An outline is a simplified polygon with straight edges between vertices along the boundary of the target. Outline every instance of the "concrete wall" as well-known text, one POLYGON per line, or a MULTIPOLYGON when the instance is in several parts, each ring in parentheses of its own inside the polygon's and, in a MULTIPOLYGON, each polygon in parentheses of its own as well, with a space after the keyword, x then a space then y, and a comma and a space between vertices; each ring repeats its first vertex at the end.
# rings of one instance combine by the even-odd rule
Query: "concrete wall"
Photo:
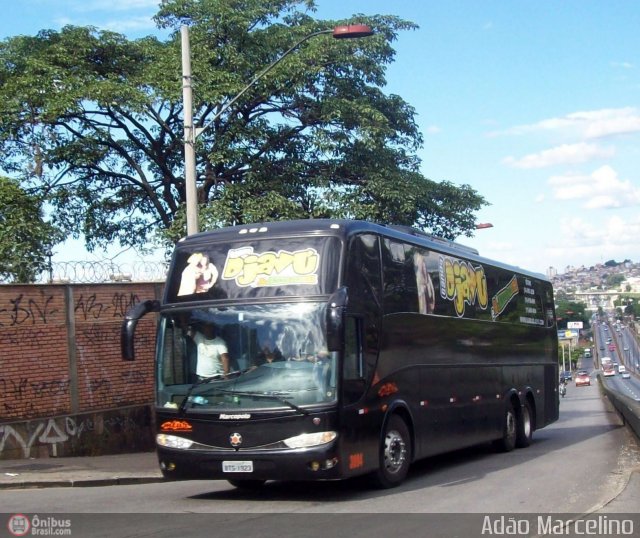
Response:
POLYGON ((110 283, 104 284, 0 285, 0 458, 83 455, 135 450, 152 446, 153 356, 155 345, 155 316, 149 314, 137 327, 136 362, 122 361, 120 351, 120 328, 125 312, 133 305, 148 298, 160 298, 163 284, 147 283, 110 283))

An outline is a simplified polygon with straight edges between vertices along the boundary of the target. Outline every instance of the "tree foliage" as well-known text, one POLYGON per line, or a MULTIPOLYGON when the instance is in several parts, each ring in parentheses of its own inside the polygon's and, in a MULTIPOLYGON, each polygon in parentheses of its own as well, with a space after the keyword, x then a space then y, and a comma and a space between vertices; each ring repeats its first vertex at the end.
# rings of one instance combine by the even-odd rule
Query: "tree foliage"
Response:
POLYGON ((586 304, 580 302, 560 300, 556 300, 556 315, 558 327, 560 329, 566 329, 568 322, 573 321, 577 322, 582 321, 585 329, 589 326, 589 317, 586 311, 586 304))
POLYGON ((27 283, 33 282, 38 274, 46 269, 48 261, 48 253, 53 245, 61 239, 60 233, 50 224, 44 221, 42 214, 41 201, 22 190, 16 181, 8 178, 0 177, 0 282, 7 282, 27 283))
POLYGON ((391 45, 400 31, 414 29, 415 24, 392 16, 357 17, 376 31, 374 36, 353 40, 338 40, 323 34, 305 42, 222 114, 221 109, 259 72, 306 35, 351 21, 323 21, 312 18, 314 6, 312 0, 163 0, 155 19, 159 27, 170 32, 166 41, 153 36, 132 41, 119 34, 88 27, 67 26, 59 32, 44 29, 38 35, 13 37, 0 43, 0 163, 7 173, 38 189, 54 208, 55 222, 72 236, 84 235, 89 248, 118 241, 123 245, 142 245, 155 229, 174 241, 184 235, 185 203, 180 25, 189 25, 193 76, 195 127, 204 129, 197 139, 197 183, 201 228, 267 220, 336 216, 414 225, 450 239, 473 232, 476 212, 487 202, 469 186, 429 180, 420 173, 416 151, 424 142, 415 122, 415 110, 399 96, 384 94, 385 70, 396 54, 391 45))
POLYGON ((626 276, 620 272, 615 274, 606 275, 605 279, 604 284, 606 288, 617 288, 620 284, 626 280, 626 276))

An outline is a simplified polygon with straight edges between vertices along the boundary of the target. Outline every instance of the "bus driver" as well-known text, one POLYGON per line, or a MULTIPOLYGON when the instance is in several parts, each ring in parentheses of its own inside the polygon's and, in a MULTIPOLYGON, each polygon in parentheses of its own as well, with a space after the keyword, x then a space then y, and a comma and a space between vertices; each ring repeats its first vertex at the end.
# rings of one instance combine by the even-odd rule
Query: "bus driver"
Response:
POLYGON ((222 338, 217 335, 216 327, 212 324, 208 324, 201 327, 199 332, 189 331, 189 336, 191 336, 196 346, 197 352, 197 361, 196 374, 198 379, 204 379, 219 375, 228 375, 230 367, 230 360, 226 343, 222 338))

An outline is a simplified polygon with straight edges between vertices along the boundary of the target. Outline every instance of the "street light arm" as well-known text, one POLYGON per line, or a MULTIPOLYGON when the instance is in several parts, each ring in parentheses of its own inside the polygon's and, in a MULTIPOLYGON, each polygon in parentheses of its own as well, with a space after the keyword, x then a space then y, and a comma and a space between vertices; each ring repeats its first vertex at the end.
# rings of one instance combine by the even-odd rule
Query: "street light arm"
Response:
POLYGON ((216 121, 252 87, 263 77, 273 69, 286 57, 295 50, 302 44, 313 37, 324 34, 334 33, 334 29, 319 31, 309 34, 299 40, 274 61, 261 71, 236 95, 229 101, 223 105, 217 113, 203 126, 197 129, 194 133, 194 141, 196 137, 207 129, 216 121))
POLYGON ((219 111, 203 126, 196 129, 193 122, 192 83, 188 26, 184 25, 181 28, 181 37, 183 77, 184 129, 185 173, 185 186, 187 235, 192 235, 198 231, 195 143, 197 137, 217 120, 253 86, 285 58, 307 40, 319 35, 331 33, 335 39, 345 39, 366 37, 373 34, 371 28, 363 24, 348 25, 338 26, 329 30, 321 30, 307 35, 300 39, 273 62, 261 71, 235 96, 221 107, 219 111))

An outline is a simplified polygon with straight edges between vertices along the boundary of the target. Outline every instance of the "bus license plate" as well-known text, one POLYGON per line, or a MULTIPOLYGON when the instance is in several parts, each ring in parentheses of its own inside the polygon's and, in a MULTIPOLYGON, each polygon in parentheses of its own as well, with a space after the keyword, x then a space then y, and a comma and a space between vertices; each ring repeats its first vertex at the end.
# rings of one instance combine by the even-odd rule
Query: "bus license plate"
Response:
POLYGON ((253 472, 253 461, 222 461, 222 468, 223 472, 228 473, 249 473, 253 472))

